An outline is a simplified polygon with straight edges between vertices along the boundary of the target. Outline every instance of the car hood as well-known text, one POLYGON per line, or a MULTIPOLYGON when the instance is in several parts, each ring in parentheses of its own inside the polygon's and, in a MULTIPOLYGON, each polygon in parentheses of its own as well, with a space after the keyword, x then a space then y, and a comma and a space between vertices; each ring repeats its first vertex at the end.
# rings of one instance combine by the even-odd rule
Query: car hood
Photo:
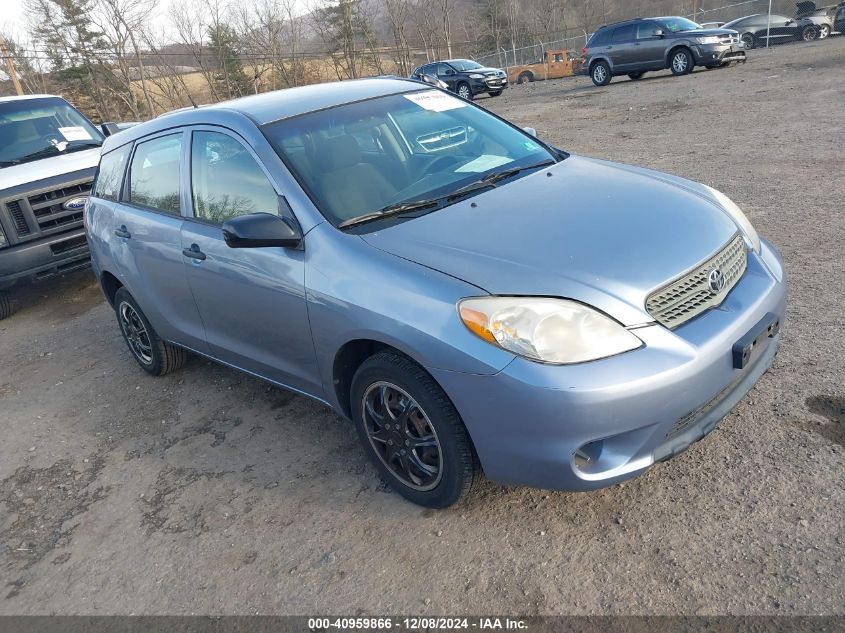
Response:
POLYGON ((466 71, 467 74, 471 74, 476 73, 485 75, 490 76, 497 76, 505 74, 503 70, 494 68, 486 67, 466 71))
POLYGON ((45 179, 82 170, 95 168, 98 164, 100 155, 100 148, 98 147, 49 157, 8 167, 0 168, 0 190, 5 190, 21 185, 35 182, 45 179))
POLYGON ((491 294, 567 297, 593 305, 628 326, 653 320, 645 310, 645 299, 651 292, 712 256, 737 233, 738 227, 702 186, 670 175, 587 158, 573 156, 557 164, 427 215, 361 236, 369 245, 465 281, 491 294))

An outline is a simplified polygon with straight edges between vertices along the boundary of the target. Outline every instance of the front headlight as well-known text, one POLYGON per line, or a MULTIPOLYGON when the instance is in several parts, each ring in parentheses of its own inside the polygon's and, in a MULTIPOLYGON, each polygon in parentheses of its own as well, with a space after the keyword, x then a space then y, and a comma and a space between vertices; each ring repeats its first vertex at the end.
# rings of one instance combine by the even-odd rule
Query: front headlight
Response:
POLYGON ((707 45, 710 44, 718 44, 721 39, 717 36, 705 36, 696 38, 699 44, 707 45))
POLYGON ((483 79, 484 77, 484 75, 475 73, 477 74, 470 74, 469 77, 473 79, 483 79))
POLYGON ((723 209, 734 221, 739 227, 743 233, 750 248, 759 254, 761 249, 761 245, 759 236, 755 229, 748 219, 739 207, 730 199, 726 195, 715 189, 705 185, 706 189, 709 191, 716 201, 723 209))
POLYGON ((642 341, 615 321, 591 308, 570 300, 536 297, 485 297, 465 299, 458 304, 459 315, 467 328, 481 338, 508 351, 531 360, 555 364, 567 364, 584 362, 611 356, 635 349, 642 345, 642 341))
POLYGON ((3 248, 8 246, 8 241, 3 229, 1 225, 0 228, 0 248, 3 248))

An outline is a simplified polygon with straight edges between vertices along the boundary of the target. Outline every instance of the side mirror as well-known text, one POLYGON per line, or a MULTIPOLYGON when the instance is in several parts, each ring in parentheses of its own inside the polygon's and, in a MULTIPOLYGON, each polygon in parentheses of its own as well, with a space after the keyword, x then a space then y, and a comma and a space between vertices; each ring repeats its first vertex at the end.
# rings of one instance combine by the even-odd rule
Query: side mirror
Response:
POLYGON ((533 137, 538 138, 537 132, 535 128, 531 127, 524 127, 523 130, 524 131, 533 137))
POLYGON ((106 122, 101 125, 101 130, 106 137, 110 136, 120 131, 118 124, 114 122, 106 122))
POLYGON ((223 223, 222 228, 224 240, 229 247, 234 248, 280 247, 293 248, 298 247, 302 241, 302 235, 299 228, 295 226, 293 221, 280 216, 267 213, 256 213, 233 218, 223 223))
POLYGON ((661 29, 656 29, 654 32, 654 36, 656 37, 663 38, 665 35, 663 30, 661 29))
POLYGON ((794 23, 794 22, 795 21, 790 19, 785 22, 785 25, 790 25, 794 23))

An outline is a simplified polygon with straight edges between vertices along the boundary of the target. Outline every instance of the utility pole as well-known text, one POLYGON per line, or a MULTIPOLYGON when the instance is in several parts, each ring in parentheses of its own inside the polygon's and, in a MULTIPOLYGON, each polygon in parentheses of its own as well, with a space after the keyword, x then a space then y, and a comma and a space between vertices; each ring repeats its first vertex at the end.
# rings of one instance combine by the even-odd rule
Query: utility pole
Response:
POLYGON ((770 39, 771 18, 772 12, 772 0, 769 0, 768 13, 767 26, 766 41, 766 48, 769 49, 770 39))
POLYGON ((22 87, 18 78, 12 57, 7 49, 5 40, 0 35, 0 56, 5 57, 7 72, 12 81, 16 91, 19 96, 24 94, 22 87))

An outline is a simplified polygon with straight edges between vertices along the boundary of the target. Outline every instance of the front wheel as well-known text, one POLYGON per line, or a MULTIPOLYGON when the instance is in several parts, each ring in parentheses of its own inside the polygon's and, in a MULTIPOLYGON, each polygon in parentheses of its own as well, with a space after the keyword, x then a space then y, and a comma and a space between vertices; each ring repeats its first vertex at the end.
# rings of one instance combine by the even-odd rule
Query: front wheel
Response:
POLYGON ((12 307, 11 300, 9 296, 6 292, 0 291, 0 321, 10 316, 12 312, 12 307))
POLYGON ((753 34, 749 33, 746 33, 741 36, 741 40, 745 49, 754 49, 756 46, 756 40, 753 34))
POLYGON ((182 348, 173 345, 161 339, 157 334, 130 293, 125 288, 121 288, 115 294, 114 303, 115 311, 122 335, 133 357, 143 370, 154 376, 162 376, 183 366, 187 358, 187 352, 182 348))
POLYGON ((829 36, 831 31, 831 27, 827 24, 823 24, 819 29, 818 34, 818 39, 824 39, 829 36))
POLYGON ((807 42, 815 40, 819 35, 819 33, 815 26, 811 25, 807 25, 800 30, 799 39, 807 42))
POLYGON ((461 82, 457 87, 456 93, 461 97, 468 100, 472 100, 473 98, 472 90, 468 84, 461 82))
POLYGON ((367 359, 356 372, 352 382, 350 402, 354 423, 365 450, 382 477, 391 487, 408 500, 425 507, 442 508, 452 505, 468 492, 480 471, 468 434, 454 406, 440 387, 423 368, 396 352, 382 351, 367 359))
POLYGON ((673 53, 670 65, 672 73, 675 75, 684 75, 689 73, 692 71, 694 63, 691 53, 686 49, 679 49, 673 53))
POLYGON ((609 66, 605 61, 599 61, 591 68, 591 79, 596 86, 604 86, 610 83, 612 77, 609 66))

